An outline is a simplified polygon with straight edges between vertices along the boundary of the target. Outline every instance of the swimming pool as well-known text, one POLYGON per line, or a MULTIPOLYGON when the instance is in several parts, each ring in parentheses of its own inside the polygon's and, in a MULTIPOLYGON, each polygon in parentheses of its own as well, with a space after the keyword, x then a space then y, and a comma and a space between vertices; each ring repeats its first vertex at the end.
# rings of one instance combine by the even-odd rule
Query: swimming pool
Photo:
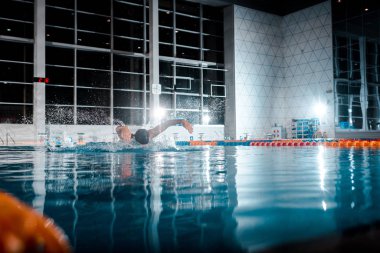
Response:
POLYGON ((65 231, 76 252, 233 252, 256 251, 287 243, 296 242, 340 232, 345 229, 380 221, 380 149, 372 149, 313 147, 178 147, 156 147, 133 149, 107 144, 94 145, 49 151, 41 147, 0 147, 0 189, 11 193, 51 218, 65 231))

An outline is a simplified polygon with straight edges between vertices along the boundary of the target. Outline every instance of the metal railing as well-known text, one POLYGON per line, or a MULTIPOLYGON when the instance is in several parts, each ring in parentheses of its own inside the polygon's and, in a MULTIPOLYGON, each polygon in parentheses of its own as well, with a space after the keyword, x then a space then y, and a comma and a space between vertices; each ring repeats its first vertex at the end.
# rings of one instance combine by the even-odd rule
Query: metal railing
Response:
POLYGON ((0 133, 0 139, 0 143, 3 145, 8 146, 8 145, 13 143, 14 146, 16 143, 10 132, 6 131, 5 134, 5 138, 3 138, 1 137, 4 133, 5 132, 0 133))

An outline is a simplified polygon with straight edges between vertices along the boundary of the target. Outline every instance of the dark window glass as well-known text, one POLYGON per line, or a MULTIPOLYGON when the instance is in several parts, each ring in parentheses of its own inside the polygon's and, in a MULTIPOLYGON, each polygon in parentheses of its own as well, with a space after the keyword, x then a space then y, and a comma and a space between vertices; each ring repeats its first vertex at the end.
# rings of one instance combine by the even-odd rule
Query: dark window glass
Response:
MULTIPOLYGON (((144 5, 144 2, 145 0, 118 0, 116 1, 128 3, 133 3, 141 5, 144 5)), ((147 4, 148 4, 149 0, 146 0, 147 4)))
POLYGON ((19 1, 5 0, 1 0, 0 17, 1 17, 18 20, 27 21, 33 22, 34 12, 34 7, 32 3, 23 2, 19 1))
POLYGON ((173 90, 174 86, 174 84, 173 77, 161 77, 160 76, 159 81, 162 86, 162 89, 169 90, 173 90))
POLYGON ((56 6, 72 9, 74 9, 74 0, 46 0, 46 3, 47 5, 56 6))
POLYGON ((29 83, 33 82, 33 65, 31 64, 11 63, 12 62, 0 62, 0 81, 26 82, 29 83))
POLYGON ((60 124, 67 125, 74 124, 74 111, 73 107, 67 106, 46 106, 46 124, 60 124))
POLYGON ((77 91, 77 97, 78 105, 99 106, 110 106, 110 92, 109 90, 99 89, 94 89, 78 88, 77 91))
POLYGON ((196 96, 178 95, 177 94, 176 101, 176 105, 178 109, 200 109, 200 101, 201 103, 200 97, 196 96))
POLYGON ((114 111, 114 119, 116 119, 120 120, 126 124, 129 125, 142 125, 143 123, 143 110, 141 109, 121 109, 115 108, 114 111))
POLYGON ((77 15, 78 29, 83 30, 92 31, 96 32, 109 34, 110 32, 110 27, 111 21, 110 17, 106 17, 102 16, 88 14, 82 13, 78 13, 77 15))
POLYGON ((173 1, 171 0, 160 0, 159 3, 159 9, 172 10, 173 10, 173 1))
POLYGON ((101 14, 110 16, 110 8, 111 4, 110 2, 111 0, 91 1, 91 3, 90 4, 88 0, 77 0, 77 7, 79 11, 83 11, 87 12, 101 14))
POLYGON ((1 19, 0 26, 0 35, 2 35, 20 37, 32 39, 34 35, 33 33, 34 29, 34 27, 32 23, 25 23, 16 21, 2 20, 1 19))
POLYGON ((117 35, 130 37, 139 38, 143 38, 144 33, 143 35, 144 30, 143 28, 143 24, 135 23, 121 20, 115 19, 114 22, 114 34, 117 35))
POLYGON ((172 29, 160 28, 159 29, 159 41, 162 42, 171 43, 172 45, 173 41, 173 31, 172 29))
POLYGON ((113 79, 114 77, 114 82, 113 84, 115 89, 127 89, 138 90, 142 90, 144 89, 143 84, 143 79, 144 81, 143 75, 133 74, 129 74, 114 72, 113 79))
POLYGON ((185 1, 176 1, 176 11, 182 13, 188 14, 190 15, 199 16, 200 14, 200 6, 198 3, 194 3, 185 1))
MULTIPOLYGON (((149 74, 149 70, 150 72, 149 67, 149 59, 146 59, 145 62, 145 69, 147 74, 149 74)), ((149 80, 147 76, 147 82, 149 80)))
POLYGON ((94 52, 77 50, 77 63, 78 67, 84 67, 98 69, 104 69, 109 70, 110 68, 110 54, 108 53, 94 52))
POLYGON ((177 46, 177 57, 182 58, 197 60, 200 60, 200 50, 193 49, 181 47, 177 46))
POLYGON ((63 43, 74 44, 74 30, 68 29, 64 29, 46 26, 46 41, 59 42, 63 43))
POLYGON ((206 20, 204 21, 203 22, 203 32, 208 34, 220 36, 223 36, 223 23, 206 20))
POLYGON ((198 80, 200 79, 200 69, 196 68, 192 68, 182 67, 177 66, 176 68, 176 72, 177 76, 186 77, 198 80))
POLYGON ((160 11, 159 14, 159 25, 164 26, 173 27, 173 13, 170 11, 160 11))
POLYGON ((223 51, 224 47, 224 39, 220 37, 210 36, 204 36, 204 48, 210 49, 212 50, 223 51))
POLYGON ((83 32, 78 32, 77 40, 77 44, 80 45, 95 47, 104 48, 110 48, 110 35, 99 34, 95 33, 83 32))
POLYGON ((59 65, 70 66, 74 66, 74 50, 72 49, 61 48, 55 47, 46 47, 46 64, 59 65))
POLYGON ((184 32, 180 31, 181 32, 176 33, 177 44, 180 45, 182 45, 194 47, 200 47, 200 35, 198 34, 184 32))
POLYGON ((33 103, 33 85, 17 84, 11 83, 13 84, 8 84, 0 83, 0 102, 19 103, 33 103))
POLYGON ((143 40, 137 40, 120 38, 115 36, 114 39, 114 48, 117 50, 130 52, 143 53, 143 40))
POLYGON ((46 7, 46 24, 49 25, 65 27, 70 28, 74 28, 74 24, 75 18, 74 11, 66 10, 59 9, 50 7, 46 7))
POLYGON ((224 57, 223 52, 219 52, 213 51, 209 50, 211 51, 204 51, 204 59, 205 61, 221 63, 222 65, 224 62, 224 57))
POLYGON ((220 70, 204 69, 203 72, 203 77, 205 81, 223 82, 224 82, 224 76, 225 72, 220 70))
POLYGON ((204 18, 211 19, 219 21, 223 21, 223 8, 218 8, 210 6, 203 5, 203 16, 204 18))
POLYGON ((221 85, 213 85, 212 83, 211 88, 211 94, 212 96, 223 97, 225 96, 225 86, 221 85))
MULTIPOLYGON (((224 85, 224 73, 223 71, 209 70, 204 70, 204 86, 203 84, 204 89, 204 91, 203 89, 204 94, 211 95, 211 85, 224 85)), ((213 95, 215 95, 215 87, 213 90, 213 95)), ((223 90, 223 95, 221 95, 221 96, 225 95, 223 90)))
POLYGON ((144 22, 144 7, 142 6, 129 5, 129 4, 118 2, 115 1, 113 6, 114 10, 114 16, 116 17, 133 20, 144 22))
POLYGON ((176 15, 176 27, 180 29, 190 30, 192 31, 199 32, 200 30, 200 19, 198 18, 194 18, 180 15, 176 15))
POLYGON ((126 56, 118 55, 115 54, 113 58, 114 70, 117 71, 134 72, 139 73, 143 73, 143 58, 135 57, 130 57, 126 56))
POLYGON ((225 101, 225 98, 205 97, 204 100, 204 109, 209 111, 208 114, 210 118, 209 124, 224 124, 225 101))
POLYGON ((161 94, 160 97, 160 107, 163 108, 168 109, 172 109, 173 107, 173 95, 171 94, 161 94))
POLYGON ((142 108, 143 106, 143 99, 144 93, 142 92, 137 92, 121 91, 115 90, 114 93, 114 106, 117 107, 138 107, 142 108))
POLYGON ((77 111, 77 120, 78 124, 85 125, 106 125, 110 124, 110 109, 108 108, 78 108, 77 111))
POLYGON ((33 122, 33 106, 29 105, 6 105, 2 104, 4 105, 0 105, 0 123, 25 124, 32 124, 33 122))
POLYGON ((175 87, 175 90, 179 92, 192 93, 199 93, 200 89, 200 80, 187 77, 178 77, 178 75, 177 75, 175 87))
POLYGON ((49 84, 68 85, 72 86, 74 83, 74 70, 73 68, 69 68, 50 66, 46 66, 46 77, 49 78, 49 84))
POLYGON ((177 118, 181 118, 186 119, 192 124, 200 124, 200 119, 201 115, 200 112, 196 112, 182 111, 177 111, 177 118))
POLYGON ((27 44, 14 42, 0 41, 0 59, 3 60, 19 61, 28 62, 33 62, 33 45, 31 44, 27 44))
POLYGON ((173 46, 171 45, 159 44, 159 52, 161 56, 167 56, 172 57, 173 55, 173 46))
POLYGON ((89 70, 77 69, 77 86, 95 87, 106 88, 110 88, 110 73, 109 71, 89 70))
POLYGON ((73 105, 74 89, 71 87, 62 87, 56 86, 46 85, 46 104, 52 104, 69 105, 73 105))
POLYGON ((173 62, 160 61, 159 64, 159 69, 160 75, 169 76, 173 76, 173 62))

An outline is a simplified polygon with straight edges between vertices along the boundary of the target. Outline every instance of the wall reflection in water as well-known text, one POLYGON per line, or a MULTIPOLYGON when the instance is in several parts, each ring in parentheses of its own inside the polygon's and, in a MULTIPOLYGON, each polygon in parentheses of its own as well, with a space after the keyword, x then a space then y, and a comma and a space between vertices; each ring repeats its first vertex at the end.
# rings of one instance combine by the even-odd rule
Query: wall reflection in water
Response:
POLYGON ((380 220, 380 204, 378 200, 380 199, 380 151, 377 149, 343 149, 337 151, 340 162, 337 171, 336 194, 335 198, 338 205, 335 211, 335 219, 338 229, 344 229, 348 227, 352 227, 358 224, 368 224, 376 220, 380 220))
MULTIPOLYGON (((46 153, 45 197, 44 213, 51 217, 66 231, 77 252, 223 252, 237 252, 241 251, 235 239, 236 222, 232 214, 237 203, 235 175, 236 171, 235 166, 226 167, 226 163, 234 163, 235 156, 232 152, 227 155, 224 149, 206 150, 195 152, 108 153, 88 154, 46 153)), ((41 198, 41 193, 36 191, 36 198, 41 198)))
POLYGON ((45 150, 5 150, 0 148, 0 188, 15 195, 33 207, 51 217, 66 233, 77 252, 241 252, 247 250, 256 250, 285 243, 309 239, 380 220, 380 149, 338 149, 318 147, 302 148, 214 147, 209 149, 156 152, 145 151, 117 153, 104 152, 94 153, 45 152, 45 150))

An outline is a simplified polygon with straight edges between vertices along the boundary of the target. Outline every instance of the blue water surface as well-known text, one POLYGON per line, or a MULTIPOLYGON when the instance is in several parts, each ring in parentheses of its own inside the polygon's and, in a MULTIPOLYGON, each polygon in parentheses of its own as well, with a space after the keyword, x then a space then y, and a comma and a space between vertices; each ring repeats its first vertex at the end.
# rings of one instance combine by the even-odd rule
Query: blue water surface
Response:
POLYGON ((118 144, 102 143, 68 148, 22 147, 0 147, 0 189, 11 193, 51 218, 64 230, 76 252, 238 252, 255 251, 291 242, 297 242, 333 233, 338 233, 346 229, 380 220, 380 149, 342 149, 319 147, 174 147, 151 146, 135 148, 118 144))

